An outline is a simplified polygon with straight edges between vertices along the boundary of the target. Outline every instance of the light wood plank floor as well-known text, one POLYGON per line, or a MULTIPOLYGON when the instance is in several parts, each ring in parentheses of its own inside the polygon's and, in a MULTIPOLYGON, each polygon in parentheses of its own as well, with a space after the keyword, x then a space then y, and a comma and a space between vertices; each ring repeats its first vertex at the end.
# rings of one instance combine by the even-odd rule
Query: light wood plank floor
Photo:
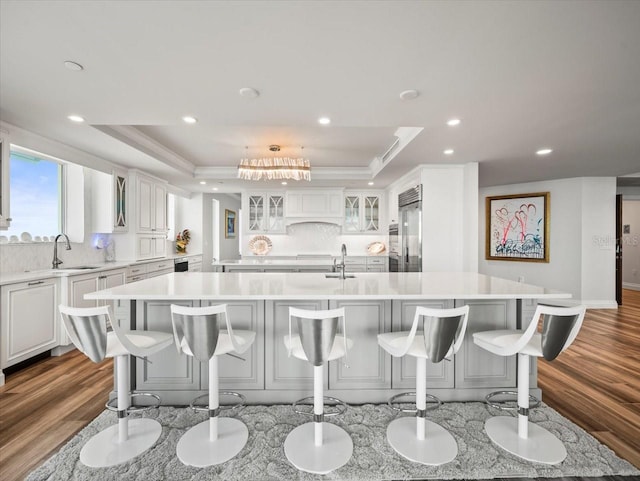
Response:
MULTIPOLYGON (((573 346, 552 363, 541 361, 539 365, 539 382, 544 394, 544 401, 607 445, 619 455, 640 468, 640 292, 624 290, 623 306, 616 310, 589 310, 585 319, 583 328, 573 346)), ((112 362, 108 360, 97 366, 75 350, 63 356, 48 358, 6 377, 6 385, 0 388, 0 478, 4 481, 20 480, 57 450, 101 412, 113 382, 112 362)))

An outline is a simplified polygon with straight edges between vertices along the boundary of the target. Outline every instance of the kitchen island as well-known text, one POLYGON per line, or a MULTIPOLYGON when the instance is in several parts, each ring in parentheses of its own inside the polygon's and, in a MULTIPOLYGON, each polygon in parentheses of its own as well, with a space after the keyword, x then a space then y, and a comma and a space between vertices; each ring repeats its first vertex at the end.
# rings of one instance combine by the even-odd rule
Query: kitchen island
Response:
MULTIPOLYGON (((537 299, 567 298, 571 295, 544 288, 474 273, 359 273, 348 279, 328 278, 322 273, 198 273, 186 272, 169 274, 87 294, 86 299, 130 301, 130 318, 133 328, 172 331, 169 305, 173 303, 192 306, 226 303, 234 327, 257 331, 256 342, 242 360, 228 356, 220 358, 220 388, 242 392, 250 403, 290 402, 312 392, 312 369, 307 363, 288 356, 282 340, 288 330, 288 306, 310 309, 346 308, 347 336, 355 340, 346 360, 331 362, 325 380, 327 394, 353 403, 382 402, 392 395, 415 387, 414 363, 405 358, 392 358, 377 346, 377 333, 409 329, 417 305, 446 308, 468 304, 470 308, 469 324, 463 346, 453 361, 428 365, 428 391, 444 400, 481 400, 490 391, 514 389, 516 384, 516 359, 493 356, 472 343, 472 334, 476 331, 519 327, 522 322, 528 322, 537 299)), ((133 388, 158 393, 166 404, 185 404, 207 389, 207 366, 169 348, 145 360, 136 360, 133 388)), ((538 395, 535 364, 532 364, 531 379, 532 393, 538 395)))

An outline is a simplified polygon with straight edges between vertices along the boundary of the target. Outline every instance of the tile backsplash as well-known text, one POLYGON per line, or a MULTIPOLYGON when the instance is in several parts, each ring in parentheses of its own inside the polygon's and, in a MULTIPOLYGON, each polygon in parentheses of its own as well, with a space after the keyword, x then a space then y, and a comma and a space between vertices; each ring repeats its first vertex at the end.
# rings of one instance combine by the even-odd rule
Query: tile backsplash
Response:
MULTIPOLYGON (((48 269, 52 267, 53 251, 53 245, 50 241, 46 243, 21 243, 0 245, 0 271, 5 274, 48 269)), ((98 237, 94 235, 86 239, 84 243, 71 243, 71 250, 67 251, 62 240, 58 241, 58 258, 63 261, 63 267, 100 263, 105 261, 106 249, 98 249, 95 245, 98 237)))

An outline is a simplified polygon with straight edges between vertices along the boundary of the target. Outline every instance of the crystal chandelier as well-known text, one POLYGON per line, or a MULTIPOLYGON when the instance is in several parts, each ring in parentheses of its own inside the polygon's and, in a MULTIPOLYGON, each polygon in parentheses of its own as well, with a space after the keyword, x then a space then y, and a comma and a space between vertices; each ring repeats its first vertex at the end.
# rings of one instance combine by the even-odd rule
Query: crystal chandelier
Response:
MULTIPOLYGON (((311 169, 309 160, 303 158, 276 157, 272 158, 257 158, 251 159, 247 158, 241 159, 238 169, 238 178, 248 180, 279 180, 283 179, 302 180, 310 181, 310 171, 311 169)), ((280 152, 280 146, 276 145, 270 145, 269 150, 273 152, 280 152)))

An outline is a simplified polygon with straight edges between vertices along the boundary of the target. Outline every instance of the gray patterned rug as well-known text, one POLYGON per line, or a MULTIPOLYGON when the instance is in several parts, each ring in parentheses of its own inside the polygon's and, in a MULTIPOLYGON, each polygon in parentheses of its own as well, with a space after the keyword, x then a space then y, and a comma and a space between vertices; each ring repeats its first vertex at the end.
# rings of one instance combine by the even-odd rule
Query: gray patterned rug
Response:
POLYGON ((438 468, 415 464, 398 455, 386 442, 386 425, 398 415, 386 405, 350 406, 346 414, 330 419, 350 433, 354 446, 353 457, 346 465, 326 476, 318 476, 300 472, 287 462, 283 449, 284 439, 294 427, 308 421, 307 417, 293 413, 290 405, 262 406, 247 406, 234 415, 242 420, 249 428, 249 441, 238 457, 218 466, 202 469, 184 466, 175 456, 176 445, 181 435, 190 427, 205 419, 205 414, 195 414, 187 408, 163 407, 147 414, 163 424, 163 433, 155 447, 131 461, 109 469, 91 469, 79 463, 79 453, 85 441, 100 430, 116 422, 115 414, 105 411, 100 415, 52 457, 28 476, 27 480, 138 480, 143 481, 178 480, 314 480, 318 479, 339 480, 460 479, 478 479, 520 477, 548 477, 627 475, 640 475, 640 471, 618 457, 607 447, 547 406, 532 410, 531 420, 551 431, 562 440, 568 451, 567 459, 555 467, 525 462, 493 446, 483 430, 484 421, 492 415, 482 403, 445 403, 440 409, 429 413, 428 418, 448 429, 457 440, 459 451, 457 459, 438 468))

